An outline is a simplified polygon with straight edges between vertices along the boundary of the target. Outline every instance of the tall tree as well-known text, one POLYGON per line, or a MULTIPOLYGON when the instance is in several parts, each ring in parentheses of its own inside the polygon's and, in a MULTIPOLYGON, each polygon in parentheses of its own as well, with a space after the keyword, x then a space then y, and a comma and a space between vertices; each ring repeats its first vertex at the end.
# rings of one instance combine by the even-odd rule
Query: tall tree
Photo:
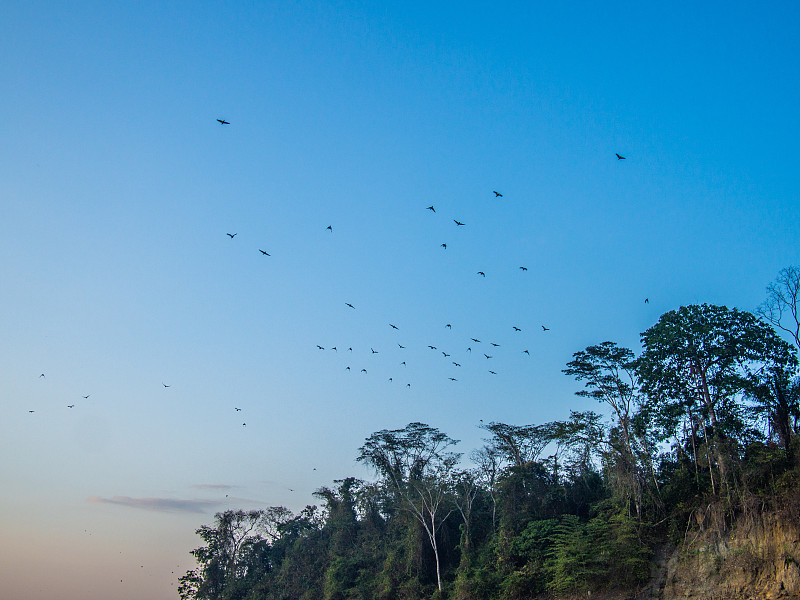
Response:
POLYGON ((775 281, 767 287, 767 298, 758 308, 758 314, 775 327, 787 332, 792 336, 796 349, 800 352, 800 267, 791 266, 781 270, 775 281))
POLYGON ((627 348, 617 346, 614 342, 607 341, 597 345, 588 346, 585 350, 575 353, 563 372, 585 382, 585 388, 575 393, 579 396, 589 397, 609 405, 613 410, 621 435, 622 446, 611 444, 617 454, 616 461, 620 475, 620 485, 628 499, 634 502, 637 517, 641 517, 641 484, 635 457, 632 436, 632 423, 633 411, 639 403, 639 388, 633 352, 627 348))
MULTIPOLYGON (((769 354, 775 335, 774 330, 750 313, 721 306, 703 304, 686 306, 662 315, 657 323, 641 335, 644 350, 637 362, 637 370, 643 389, 651 402, 660 407, 662 414, 689 415, 694 432, 694 418, 699 420, 711 454, 715 457, 721 487, 726 489, 730 448, 723 448, 722 441, 731 441, 743 429, 741 395, 749 387, 748 372, 755 370, 769 354)), ((713 476, 714 465, 708 456, 713 491, 716 487, 713 476)))
POLYGON ((383 477, 386 485, 399 497, 401 508, 409 512, 423 526, 435 558, 438 590, 442 591, 440 556, 437 535, 449 515, 455 510, 449 486, 450 475, 459 461, 461 455, 448 449, 459 443, 437 429, 415 421, 402 429, 392 430, 382 430, 371 435, 360 449, 357 460, 370 466, 383 477))

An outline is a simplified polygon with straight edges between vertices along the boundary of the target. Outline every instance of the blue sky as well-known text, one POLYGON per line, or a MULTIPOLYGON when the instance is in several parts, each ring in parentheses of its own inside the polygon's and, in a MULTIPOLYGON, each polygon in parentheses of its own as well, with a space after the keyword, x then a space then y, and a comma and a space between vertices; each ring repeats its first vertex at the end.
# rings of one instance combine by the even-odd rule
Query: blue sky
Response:
POLYGON ((0 140, 0 337, 0 442, 2 466, 0 577, 4 599, 176 598, 177 577, 193 564, 188 552, 200 542, 192 533, 218 510, 313 503, 312 491, 346 475, 369 476, 353 459, 369 433, 422 420, 458 439, 465 454, 481 443, 480 419, 522 424, 566 418, 570 409, 602 408, 573 395, 580 386, 560 373, 575 351, 609 339, 637 350, 639 337, 663 312, 702 301, 754 310, 780 268, 800 263, 798 9, 794 3, 559 4, 549 3, 248 3, 27 3, 6 5, 0 28, 0 140))

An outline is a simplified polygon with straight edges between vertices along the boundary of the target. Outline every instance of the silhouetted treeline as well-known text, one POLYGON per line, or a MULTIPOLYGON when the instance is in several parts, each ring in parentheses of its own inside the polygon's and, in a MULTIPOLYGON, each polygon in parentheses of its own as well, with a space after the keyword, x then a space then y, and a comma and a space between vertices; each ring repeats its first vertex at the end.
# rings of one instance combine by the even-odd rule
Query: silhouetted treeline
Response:
MULTIPOLYGON (((555 597, 613 588, 634 589, 648 580, 654 545, 665 542, 678 543, 697 522, 698 509, 713 504, 731 521, 751 506, 782 507, 797 514, 800 477, 800 390, 797 349, 778 336, 773 325, 790 332, 797 320, 796 311, 769 312, 771 295, 759 311, 761 316, 720 306, 694 305, 666 313, 642 335, 641 355, 608 341, 575 353, 563 371, 585 385, 579 393, 606 405, 608 418, 591 411, 570 413, 565 420, 533 425, 484 424, 485 445, 465 457, 456 450, 458 442, 437 429, 421 423, 373 433, 358 450, 357 460, 374 470, 375 481, 346 478, 315 492, 321 506, 310 506, 296 515, 281 506, 258 511, 217 513, 214 523, 197 530, 204 544, 193 552, 199 566, 181 578, 181 598, 216 599, 481 599, 555 597)), ((800 272, 787 268, 790 283, 800 272)))

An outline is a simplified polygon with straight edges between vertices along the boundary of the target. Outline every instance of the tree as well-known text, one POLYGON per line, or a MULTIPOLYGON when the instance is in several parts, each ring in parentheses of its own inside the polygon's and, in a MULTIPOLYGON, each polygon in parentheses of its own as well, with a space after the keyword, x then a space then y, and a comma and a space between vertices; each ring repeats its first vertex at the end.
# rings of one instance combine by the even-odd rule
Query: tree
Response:
POLYGON ((750 313, 721 306, 703 304, 686 306, 662 315, 657 323, 641 335, 644 350, 637 362, 637 370, 643 389, 651 403, 663 414, 672 414, 672 427, 678 426, 675 417, 687 416, 691 426, 693 447, 695 447, 695 422, 699 422, 706 444, 712 490, 715 491, 713 455, 716 461, 721 489, 728 487, 727 476, 730 448, 723 447, 723 441, 729 442, 744 430, 743 406, 739 400, 740 395, 750 387, 749 374, 766 361, 776 337, 773 329, 750 313))
MULTIPOLYGON (((245 511, 240 510, 236 511, 229 510, 215 515, 215 526, 203 526, 195 532, 202 538, 206 545, 191 551, 199 564, 199 570, 189 570, 180 580, 179 592, 182 599, 213 600, 225 597, 227 592, 236 586, 237 582, 248 578, 256 567, 250 559, 258 554, 253 550, 265 540, 262 534, 269 531, 267 512, 259 510, 245 511)), ((272 515, 289 513, 281 507, 273 507, 272 515)))
POLYGON ((459 442, 436 429, 422 423, 414 422, 399 430, 382 430, 371 435, 359 450, 358 461, 367 464, 383 477, 385 482, 400 499, 401 508, 409 512, 424 528, 435 557, 438 590, 442 590, 441 570, 437 534, 445 521, 455 508, 452 502, 448 484, 450 475, 462 455, 447 450, 459 442))
POLYGON ((639 388, 633 352, 629 349, 617 346, 614 342, 607 341, 597 345, 589 346, 585 350, 575 353, 563 372, 574 377, 579 381, 585 381, 585 389, 577 391, 576 395, 593 398, 610 406, 614 411, 623 443, 621 448, 616 447, 618 454, 617 462, 621 471, 620 483, 629 499, 634 501, 637 517, 641 517, 641 485, 634 453, 631 430, 633 410, 639 403, 639 388))
POLYGON ((779 273, 775 281, 767 287, 767 299, 759 306, 757 313, 774 326, 788 333, 792 336, 796 349, 800 352, 800 267, 793 266, 782 269, 779 273))

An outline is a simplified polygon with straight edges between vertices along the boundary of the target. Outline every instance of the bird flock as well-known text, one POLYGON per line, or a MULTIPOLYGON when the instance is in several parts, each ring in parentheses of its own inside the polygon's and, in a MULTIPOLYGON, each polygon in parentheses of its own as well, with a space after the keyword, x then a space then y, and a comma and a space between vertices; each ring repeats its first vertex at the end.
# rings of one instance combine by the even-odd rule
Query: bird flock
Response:
MULTIPOLYGON (((512 333, 511 343, 488 340, 482 340, 450 322, 442 322, 442 330, 429 335, 437 342, 422 346, 411 337, 407 338, 402 322, 394 320, 385 324, 394 337, 389 347, 379 346, 378 341, 359 345, 350 343, 316 344, 315 349, 317 353, 332 354, 339 357, 342 371, 353 376, 367 377, 380 360, 383 371, 392 373, 386 379, 387 383, 395 383, 410 389, 414 383, 409 374, 409 364, 413 361, 419 362, 420 354, 414 353, 415 346, 426 353, 426 359, 441 368, 442 378, 452 383, 463 381, 471 374, 481 372, 493 377, 502 374, 504 360, 512 355, 528 358, 532 356, 530 345, 532 341, 527 332, 517 324, 509 323, 507 332, 496 332, 496 339, 501 338, 505 340, 505 333, 512 333), (440 335, 444 331, 448 333, 444 336, 440 335)), ((348 300, 342 300, 342 310, 358 313, 357 305, 348 300)), ((429 212, 432 218, 440 216, 432 203, 420 210, 429 212)), ((450 218, 456 229, 467 228, 467 223, 456 218, 450 218)), ((272 254, 266 249, 255 247, 262 257, 271 258, 272 254)), ((224 232, 231 242, 237 242, 238 232, 224 232)), ((474 276, 487 279, 486 269, 476 270, 474 276)), ((542 322, 540 335, 546 335, 551 329, 542 322)), ((218 118, 216 122, 225 127, 232 125, 226 119, 218 118)), ((518 270, 522 277, 528 272, 528 266, 520 265, 518 270)), ((500 199, 504 197, 501 192, 492 189, 493 199, 500 199)), ((328 224, 322 230, 334 234, 333 224, 328 224)), ((440 243, 443 252, 448 250, 447 240, 440 243)), ((233 408, 236 414, 242 413, 243 409, 238 406, 233 408)), ((617 160, 626 160, 625 156, 615 153, 617 160)), ((71 410, 77 406, 74 402, 65 406, 71 410)), ((163 389, 168 389, 172 385, 162 382, 163 389)), ((386 336, 380 336, 380 343, 385 344, 386 336)), ((248 423, 242 422, 240 427, 246 427, 248 423)), ((89 398, 88 394, 81 397, 85 400, 89 398)), ((46 378, 43 372, 38 378, 46 378)), ((28 410, 32 415, 36 410, 28 410)))

